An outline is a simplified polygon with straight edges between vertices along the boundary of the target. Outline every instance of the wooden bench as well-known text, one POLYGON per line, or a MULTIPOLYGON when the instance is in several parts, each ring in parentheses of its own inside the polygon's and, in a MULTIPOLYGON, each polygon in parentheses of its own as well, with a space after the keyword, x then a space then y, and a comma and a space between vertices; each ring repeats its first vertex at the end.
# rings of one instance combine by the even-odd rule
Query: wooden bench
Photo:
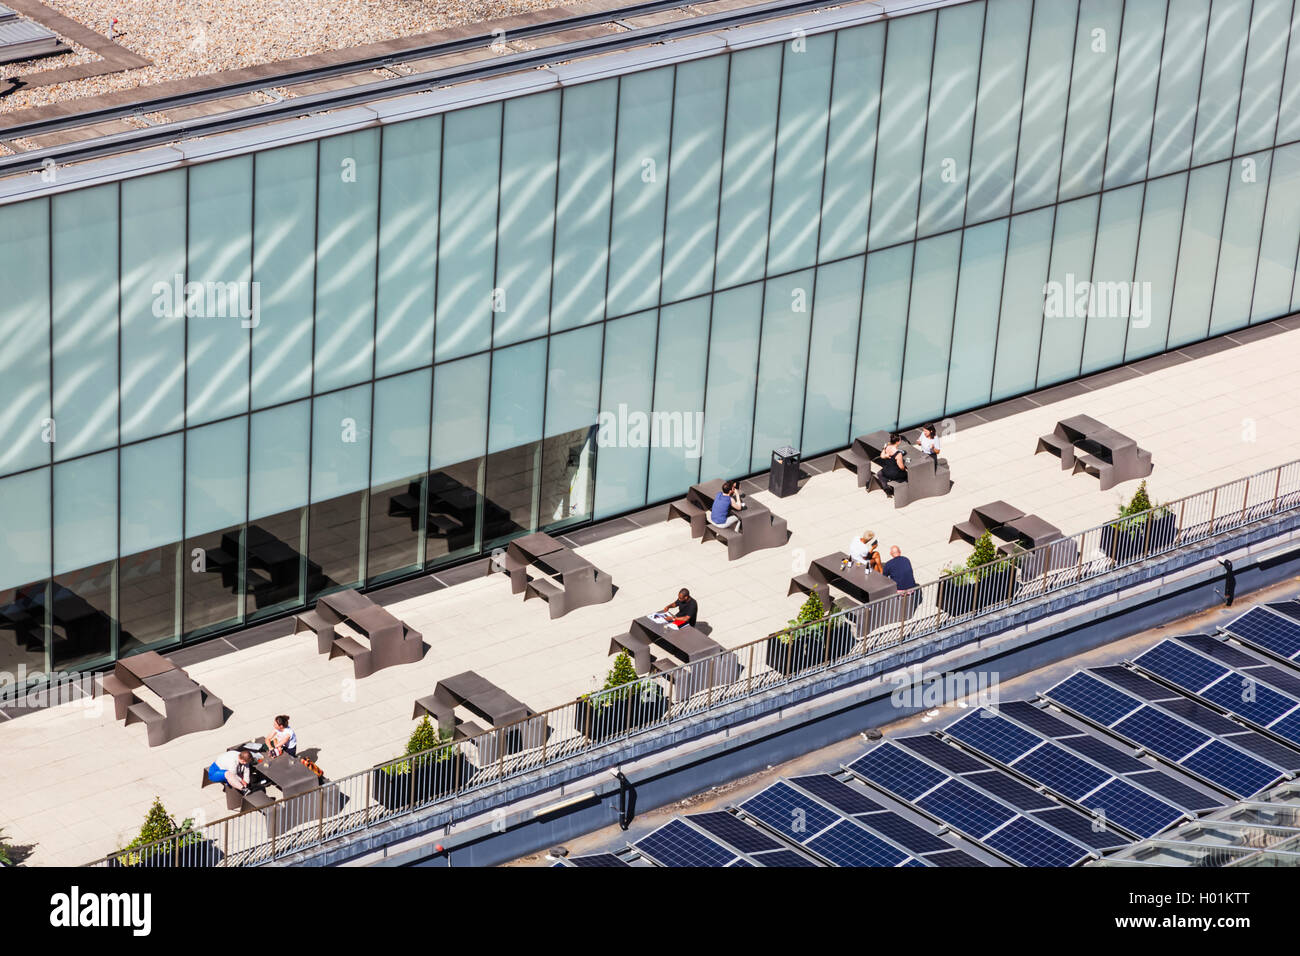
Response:
POLYGON ((670 521, 675 518, 682 518, 690 523, 692 538, 699 538, 704 534, 708 515, 706 510, 694 504, 688 499, 682 499, 669 504, 666 520, 670 521))
POLYGON ((842 468, 846 468, 856 473, 856 481, 859 488, 868 487, 872 479, 871 463, 878 454, 878 450, 873 454, 873 450, 868 444, 868 440, 877 436, 860 436, 854 440, 851 446, 844 451, 835 454, 832 471, 842 468))
POLYGON ((125 727, 135 723, 144 723, 146 727, 149 746, 155 746, 166 742, 166 718, 146 702, 138 700, 128 706, 125 721, 125 727))
POLYGON ((1074 451, 1073 444, 1067 439, 1054 433, 1038 437, 1035 454, 1046 451, 1060 459, 1062 471, 1072 466, 1074 462, 1074 451))
POLYGON ((353 638, 346 636, 337 637, 331 642, 328 659, 332 660, 336 658, 345 656, 353 662, 354 668, 354 676, 359 679, 369 676, 372 671, 371 663, 372 657, 372 651, 353 638))
POLYGON ((114 674, 107 673, 101 676, 101 688, 103 692, 112 696, 114 704, 115 719, 122 720, 126 718, 129 706, 136 700, 133 690, 124 682, 114 674))
POLYGON ((309 630, 317 636, 317 653, 327 653, 335 638, 334 624, 325 620, 314 608, 294 616, 294 635, 304 629, 309 630))

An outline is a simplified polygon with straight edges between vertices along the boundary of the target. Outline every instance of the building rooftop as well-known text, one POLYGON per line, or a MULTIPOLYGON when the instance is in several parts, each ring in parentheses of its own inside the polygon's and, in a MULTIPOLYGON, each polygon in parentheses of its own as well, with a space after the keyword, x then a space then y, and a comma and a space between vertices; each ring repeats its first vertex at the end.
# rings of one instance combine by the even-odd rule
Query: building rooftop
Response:
POLYGON ((581 555, 614 578, 615 598, 550 621, 542 601, 525 602, 483 561, 371 594, 424 637, 430 648, 419 664, 389 668, 356 683, 346 662, 318 655, 311 633, 292 634, 291 619, 177 651, 174 658, 233 711, 220 729, 187 735, 151 750, 142 726, 123 727, 110 708, 70 703, 0 721, 0 816, 10 842, 35 845, 29 863, 56 865, 81 864, 129 843, 155 795, 179 818, 216 819, 226 814, 219 788, 199 789, 198 772, 229 746, 267 732, 273 715, 286 712, 328 777, 342 777, 399 754, 412 728, 412 701, 431 694, 440 679, 472 669, 538 713, 598 687, 610 666, 609 641, 636 617, 663 606, 683 586, 691 588, 714 639, 731 649, 782 629, 804 599, 785 595, 791 576, 816 557, 842 550, 867 527, 876 532, 884 552, 896 543, 914 563, 918 582, 935 579, 945 564, 965 560, 970 546, 948 542, 950 528, 976 506, 1001 498, 1073 534, 1109 521, 1137 485, 1132 481, 1101 493, 1095 478, 1063 472, 1053 457, 1033 454, 1036 438, 1070 415, 1091 414, 1153 452, 1155 469, 1148 482, 1153 498, 1167 501, 1300 458, 1300 434, 1290 424, 1300 411, 1300 387, 1292 371, 1300 362, 1300 323, 1286 318, 961 417, 943 449, 956 483, 949 494, 895 510, 883 495, 859 490, 850 471, 828 471, 824 458, 796 496, 781 499, 760 491, 753 496, 787 520, 792 535, 786 547, 764 550, 729 563, 721 545, 691 539, 685 522, 663 522, 664 507, 569 534, 581 555))

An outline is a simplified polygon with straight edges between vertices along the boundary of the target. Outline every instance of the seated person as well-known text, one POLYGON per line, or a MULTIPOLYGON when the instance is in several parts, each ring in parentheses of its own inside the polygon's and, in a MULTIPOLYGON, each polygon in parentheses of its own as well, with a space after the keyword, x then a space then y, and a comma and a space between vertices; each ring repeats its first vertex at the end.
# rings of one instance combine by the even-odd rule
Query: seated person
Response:
POLYGON ((721 491, 716 495, 712 505, 709 517, 710 523, 718 527, 726 528, 734 526, 737 531, 741 530, 739 512, 744 506, 737 482, 730 480, 723 482, 721 491))
POLYGON ((869 530, 863 532, 861 537, 851 542, 849 555, 852 564, 860 566, 868 566, 872 563, 871 556, 877 553, 877 540, 873 532, 869 530))
POLYGON ((919 442, 920 449, 923 453, 937 457, 941 450, 940 443, 937 435, 936 426, 932 423, 928 423, 922 426, 919 442))
POLYGON ((905 457, 902 448, 902 437, 897 433, 891 433, 889 443, 882 449, 880 457, 873 461, 880 466, 879 480, 882 488, 888 496, 892 497, 893 491, 891 484, 898 482, 906 482, 907 478, 905 457))
POLYGON ((688 589, 683 588, 679 591, 675 601, 671 602, 662 609, 660 613, 668 613, 672 608, 674 616, 673 622, 680 626, 694 626, 697 620, 698 608, 697 602, 692 598, 688 589))
POLYGON ((288 715, 280 715, 274 718, 274 730, 266 737, 266 742, 272 756, 278 756, 283 753, 292 756, 296 756, 298 741, 295 731, 291 728, 288 715))
POLYGON ((884 574, 884 569, 879 551, 874 549, 870 555, 870 562, 869 566, 871 571, 878 574, 884 574))
POLYGON ((891 560, 883 565, 883 573, 894 581, 899 591, 911 591, 917 587, 910 560, 903 556, 899 547, 895 545, 890 548, 891 560))
POLYGON ((252 763, 252 755, 246 748, 235 751, 227 751, 220 755, 207 769, 208 780, 214 783, 223 783, 241 791, 246 791, 249 787, 250 772, 252 763))

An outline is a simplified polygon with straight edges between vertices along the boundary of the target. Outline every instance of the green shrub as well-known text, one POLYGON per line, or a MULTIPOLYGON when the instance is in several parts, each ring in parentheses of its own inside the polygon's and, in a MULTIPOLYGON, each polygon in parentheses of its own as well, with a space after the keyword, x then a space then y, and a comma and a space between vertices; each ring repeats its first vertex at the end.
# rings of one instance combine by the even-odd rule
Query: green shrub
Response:
POLYGON ((994 545, 991 533, 986 531, 976 541, 964 565, 946 565, 941 573, 945 577, 956 577, 959 583, 974 583, 989 574, 1002 571, 1008 564, 998 552, 994 545))
POLYGON ((10 846, 3 838, 3 830, 0 828, 0 865, 6 866, 10 866, 14 865, 13 859, 10 855, 10 846))
POLYGON ((453 758, 459 749, 453 743, 453 734, 434 726, 426 714, 409 737, 405 750, 405 755, 408 759, 383 767, 384 772, 389 775, 409 773, 413 766, 423 766, 430 762, 440 763, 453 758))
POLYGON ((123 850, 125 855, 119 858, 124 866, 136 866, 155 857, 169 857, 174 851, 198 842, 200 837, 191 818, 186 818, 179 826, 161 803, 160 798, 156 797, 137 836, 123 850))
POLYGON ((1127 504, 1121 503, 1118 509, 1118 516, 1120 520, 1116 523, 1118 528, 1128 531, 1142 528, 1149 517, 1159 518, 1168 513, 1168 509, 1151 499, 1147 487, 1147 481, 1143 479, 1127 504))
MULTIPOLYGON (((609 707, 617 700, 626 700, 633 693, 638 691, 637 683, 639 679, 632 658, 625 649, 617 655, 601 689, 596 692, 583 695, 579 698, 592 706, 609 707)), ((639 688, 641 693, 656 693, 660 690, 653 682, 639 688)))
POLYGON ((814 592, 809 594, 807 598, 800 608, 795 619, 788 621, 787 630, 779 635, 781 642, 788 644, 796 637, 815 634, 821 630, 820 625, 826 615, 825 609, 818 594, 814 592))

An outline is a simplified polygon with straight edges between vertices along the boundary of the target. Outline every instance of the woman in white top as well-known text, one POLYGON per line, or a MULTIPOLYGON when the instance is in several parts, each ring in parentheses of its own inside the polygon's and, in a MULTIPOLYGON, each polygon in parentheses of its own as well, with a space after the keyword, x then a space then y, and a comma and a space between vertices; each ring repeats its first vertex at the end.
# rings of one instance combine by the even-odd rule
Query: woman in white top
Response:
POLYGON ((290 726, 288 715, 280 715, 274 718, 274 729, 267 739, 267 744, 273 756, 277 756, 284 752, 295 757, 298 744, 296 733, 290 726))
POLYGON ((926 454, 937 456, 941 450, 935 426, 931 423, 926 423, 922 428, 919 443, 921 451, 926 454))

